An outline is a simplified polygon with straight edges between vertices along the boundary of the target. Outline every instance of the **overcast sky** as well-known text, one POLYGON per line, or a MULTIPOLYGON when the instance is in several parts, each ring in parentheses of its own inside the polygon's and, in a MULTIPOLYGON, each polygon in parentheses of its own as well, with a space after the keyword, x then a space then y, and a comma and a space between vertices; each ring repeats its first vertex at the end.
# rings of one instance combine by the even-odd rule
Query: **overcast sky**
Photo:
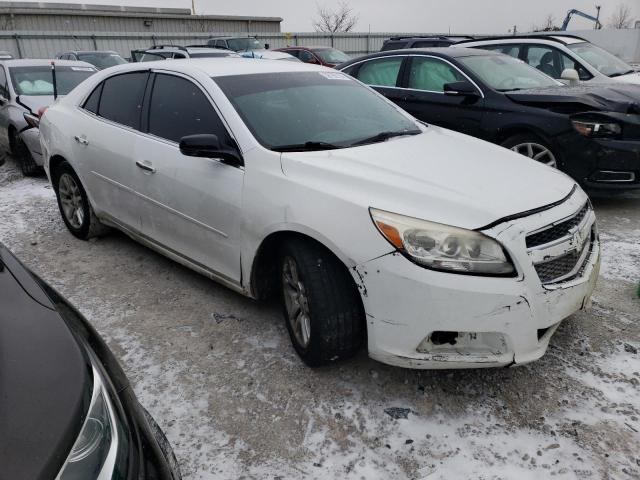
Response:
MULTIPOLYGON (((561 24, 568 10, 574 8, 595 15, 595 0, 389 0, 347 0, 359 18, 355 31, 404 32, 505 33, 516 24, 519 31, 528 31, 535 25, 543 25, 548 14, 553 14, 557 24, 561 24)), ((334 8, 339 0, 236 0, 230 1, 208 0, 194 0, 197 14, 216 14, 278 16, 284 19, 282 31, 313 31, 312 20, 316 13, 318 4, 334 8)), ((87 1, 63 0, 67 2, 127 5, 161 6, 191 8, 191 0, 103 0, 87 1)), ((601 20, 606 24, 620 0, 596 0, 602 5, 601 20)), ((575 16, 569 29, 592 28, 593 23, 575 16)), ((634 19, 640 19, 640 0, 621 0, 631 7, 634 19)))

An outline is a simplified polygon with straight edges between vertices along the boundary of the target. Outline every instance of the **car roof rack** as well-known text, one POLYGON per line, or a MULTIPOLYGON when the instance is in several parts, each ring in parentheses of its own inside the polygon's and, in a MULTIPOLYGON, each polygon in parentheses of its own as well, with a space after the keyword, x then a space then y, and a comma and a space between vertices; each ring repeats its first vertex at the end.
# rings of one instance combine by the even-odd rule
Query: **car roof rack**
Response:
POLYGON ((571 34, 567 34, 562 31, 552 32, 546 34, 529 34, 501 36, 491 36, 469 39, 471 40, 464 40, 457 43, 460 44, 477 41, 494 40, 528 39, 538 39, 551 41, 559 43, 566 44, 563 40, 556 37, 566 37, 587 42, 586 38, 571 34))
POLYGON ((410 35, 406 36, 397 36, 391 37, 387 40, 403 40, 416 38, 414 39, 427 39, 444 40, 448 40, 458 38, 462 38, 471 40, 475 38, 475 37, 468 35, 410 35))

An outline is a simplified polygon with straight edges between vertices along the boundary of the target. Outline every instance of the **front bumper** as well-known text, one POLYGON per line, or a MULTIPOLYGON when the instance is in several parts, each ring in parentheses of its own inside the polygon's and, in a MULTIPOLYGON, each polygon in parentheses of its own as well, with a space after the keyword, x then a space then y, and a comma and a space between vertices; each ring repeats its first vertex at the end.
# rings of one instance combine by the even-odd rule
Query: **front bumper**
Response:
POLYGON ((583 187, 590 190, 631 190, 640 188, 640 141, 634 140, 596 139, 578 138, 572 135, 570 139, 566 139, 563 143, 563 166, 562 170, 580 182, 583 187))
POLYGON ((20 135, 25 144, 29 150, 35 162, 39 166, 43 166, 44 164, 43 156, 41 152, 40 137, 39 128, 30 128, 23 131, 20 135))
MULTIPOLYGON (((574 214, 587 200, 585 193, 579 190, 567 202, 546 211, 524 218, 501 224, 483 232, 502 242, 516 265, 518 276, 511 278, 484 277, 438 272, 417 266, 399 253, 391 253, 355 267, 355 277, 360 286, 367 319, 369 356, 384 363, 407 368, 439 369, 505 366, 530 362, 539 358, 545 353, 550 339, 561 321, 578 310, 587 307, 598 276, 600 257, 599 240, 594 238, 579 275, 558 283, 543 285, 532 263, 532 253, 526 250, 525 234, 574 214), (455 332, 459 335, 452 344, 444 337, 438 332, 455 332)), ((589 222, 593 223, 595 218, 591 212, 589 222)))

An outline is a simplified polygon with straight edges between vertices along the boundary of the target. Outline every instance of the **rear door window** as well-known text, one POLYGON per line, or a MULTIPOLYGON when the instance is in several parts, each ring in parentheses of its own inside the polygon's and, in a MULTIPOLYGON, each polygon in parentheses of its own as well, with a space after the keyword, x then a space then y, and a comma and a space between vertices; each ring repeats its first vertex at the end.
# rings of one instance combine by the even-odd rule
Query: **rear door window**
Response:
POLYGON ((477 47, 473 47, 486 50, 499 52, 519 59, 520 47, 519 45, 508 44, 510 45, 485 45, 477 47))
POLYGON ((422 57, 414 56, 411 60, 411 66, 409 71, 408 88, 434 92, 444 92, 444 84, 466 80, 466 78, 453 66, 439 59, 431 57, 422 57))
POLYGON ((302 62, 307 63, 313 63, 316 61, 314 55, 308 51, 302 49, 299 53, 299 58, 302 62))
POLYGON ((371 60, 361 64, 356 77, 362 82, 368 85, 390 87, 396 87, 398 82, 398 77, 404 57, 399 56, 397 57, 388 57, 371 60))
POLYGON ((408 43, 409 42, 403 41, 399 42, 386 42, 383 46, 381 50, 381 51, 385 51, 405 48, 408 43))
POLYGON ((154 83, 149 108, 148 132, 154 135, 178 143, 183 136, 198 134, 216 134, 222 143, 229 137, 224 125, 209 100, 197 85, 187 79, 173 75, 157 74, 154 83))
POLYGON ((148 76, 148 72, 133 72, 112 77, 105 80, 98 110, 98 115, 114 122, 137 129, 140 129, 140 116, 145 88, 148 76))

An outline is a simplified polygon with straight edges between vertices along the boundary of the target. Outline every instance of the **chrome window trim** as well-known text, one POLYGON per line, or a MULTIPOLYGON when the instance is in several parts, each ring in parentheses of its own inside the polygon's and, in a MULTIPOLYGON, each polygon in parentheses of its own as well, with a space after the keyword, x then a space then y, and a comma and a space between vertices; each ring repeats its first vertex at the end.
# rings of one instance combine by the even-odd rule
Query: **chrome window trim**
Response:
MULTIPOLYGON (((476 87, 483 99, 485 98, 485 94, 475 81, 470 78, 467 74, 460 70, 455 64, 444 58, 432 55, 410 53, 412 54, 405 54, 387 55, 359 61, 351 64, 344 68, 351 68, 362 63, 387 58, 393 58, 398 57, 405 58, 414 57, 425 58, 423 57, 431 58, 445 62, 461 74, 471 83, 476 87)), ((391 88, 399 90, 433 93, 445 95, 444 91, 436 91, 412 88, 394 86, 392 87, 383 85, 365 84, 371 87, 386 88, 391 88)), ((345 70, 343 69, 339 71, 345 70)))

